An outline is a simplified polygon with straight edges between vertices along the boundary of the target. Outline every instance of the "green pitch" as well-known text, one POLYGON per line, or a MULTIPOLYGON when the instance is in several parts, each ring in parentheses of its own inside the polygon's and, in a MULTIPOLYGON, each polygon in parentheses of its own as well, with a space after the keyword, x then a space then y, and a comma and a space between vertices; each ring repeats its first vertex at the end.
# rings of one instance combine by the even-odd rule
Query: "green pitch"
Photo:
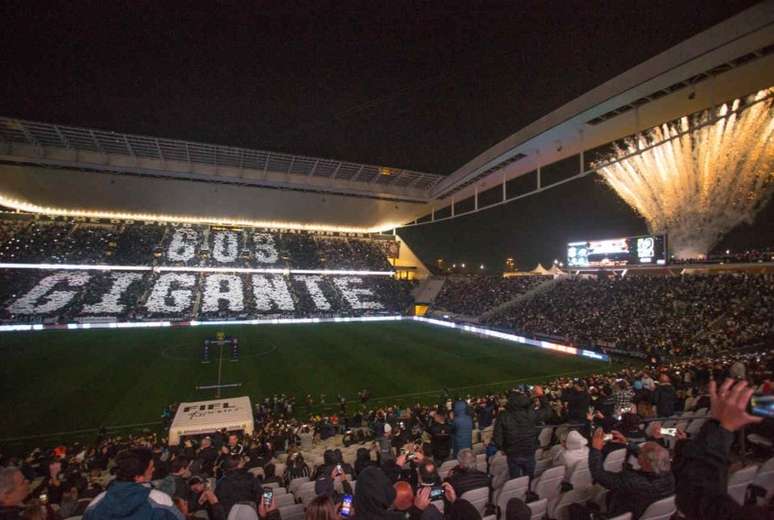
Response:
POLYGON ((225 327, 205 326, 174 329, 63 331, 0 334, 0 407, 0 441, 11 438, 159 421, 162 408, 171 402, 215 398, 215 390, 196 390, 196 386, 217 384, 219 367, 222 384, 242 383, 240 388, 223 389, 223 396, 249 395, 253 400, 275 393, 296 394, 298 412, 304 412, 303 396, 310 392, 317 403, 321 392, 326 394, 329 406, 340 392, 355 402, 359 389, 369 388, 373 403, 435 402, 444 386, 465 395, 506 388, 518 383, 542 382, 552 376, 584 374, 609 368, 607 364, 412 322, 371 323, 234 326, 225 327), (232 363, 228 349, 224 349, 221 363, 217 346, 211 350, 211 364, 201 364, 203 340, 214 337, 217 331, 239 338, 240 360, 232 363))

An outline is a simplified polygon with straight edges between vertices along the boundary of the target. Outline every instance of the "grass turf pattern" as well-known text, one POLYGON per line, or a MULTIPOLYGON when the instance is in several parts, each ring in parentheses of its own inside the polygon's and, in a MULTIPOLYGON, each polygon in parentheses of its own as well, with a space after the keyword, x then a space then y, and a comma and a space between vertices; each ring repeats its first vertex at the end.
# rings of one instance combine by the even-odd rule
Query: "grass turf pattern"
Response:
POLYGON ((0 334, 1 383, 0 404, 5 413, 0 416, 0 439, 158 421, 162 408, 170 402, 214 398, 215 390, 196 390, 195 386, 217 384, 218 348, 212 348, 210 364, 201 364, 202 343, 220 331, 239 339, 240 361, 230 362, 230 352, 223 348, 222 383, 243 383, 240 388, 223 389, 223 396, 249 395, 254 400, 277 392, 297 395, 297 412, 304 413, 303 396, 310 392, 317 403, 320 393, 326 393, 330 409, 338 392, 355 401, 359 390, 367 386, 373 399, 371 405, 393 403, 434 402, 443 387, 458 390, 461 395, 506 388, 516 383, 537 383, 553 376, 589 373, 609 368, 609 364, 412 322, 313 324, 265 326, 202 326, 198 327, 119 330, 54 331, 0 334))

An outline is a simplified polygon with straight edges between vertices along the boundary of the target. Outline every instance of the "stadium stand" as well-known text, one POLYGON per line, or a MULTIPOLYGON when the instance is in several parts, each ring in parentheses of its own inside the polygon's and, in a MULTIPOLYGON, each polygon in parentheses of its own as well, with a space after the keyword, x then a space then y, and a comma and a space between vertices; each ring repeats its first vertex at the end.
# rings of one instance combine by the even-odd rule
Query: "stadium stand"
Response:
MULTIPOLYGON (((678 508, 690 518, 766 518, 765 500, 770 500, 772 449, 753 453, 733 441, 732 432, 746 425, 743 435, 772 436, 772 423, 755 420, 743 411, 751 391, 771 396, 774 354, 770 351, 733 356, 693 358, 660 367, 622 370, 573 379, 559 378, 530 389, 522 385, 505 392, 467 397, 442 394, 437 406, 417 405, 407 409, 388 403, 368 407, 337 403, 310 415, 296 408, 296 397, 276 394, 255 401, 255 432, 249 436, 226 432, 191 436, 178 446, 166 446, 162 432, 122 436, 100 433, 92 443, 58 443, 18 456, 2 456, 3 518, 20 518, 23 510, 13 491, 25 482, 15 480, 18 473, 31 482, 32 497, 46 496, 45 504, 33 499, 26 507, 42 507, 61 518, 90 517, 99 506, 100 496, 113 480, 124 481, 123 462, 135 449, 146 450, 153 471, 139 480, 170 496, 152 495, 155 501, 173 500, 182 511, 200 518, 222 519, 241 503, 263 518, 300 518, 318 496, 339 503, 344 494, 354 494, 356 503, 395 485, 403 499, 380 503, 382 510, 407 511, 413 506, 417 518, 480 518, 489 514, 508 519, 507 512, 540 505, 550 518, 564 519, 583 511, 607 511, 608 517, 633 513, 632 518, 668 518, 678 508), (659 390, 669 387, 674 411, 669 417, 656 417, 654 403, 659 390), (532 483, 507 461, 514 456, 533 460, 537 465, 532 483), (443 482, 444 501, 431 505, 427 484, 443 482), (516 419, 534 406, 546 412, 537 423, 516 419), (261 504, 264 485, 273 489, 272 505, 261 504), (741 365, 750 384, 732 385, 741 365), (469 417, 471 429, 460 431, 460 418, 469 417), (737 468, 728 481, 728 495, 723 487, 731 465, 737 468), (459 510, 475 511, 475 516, 459 516, 459 510), (459 447, 458 460, 447 458, 459 447), (675 433, 662 429, 677 423, 675 433), (618 394, 625 391, 630 399, 622 401, 618 394), (468 412, 451 415, 452 402, 456 410, 468 412), (524 401, 525 409, 512 405, 524 401), (612 431, 611 441, 602 437, 612 431)), ((163 414, 167 426, 176 406, 171 405, 163 414)))
POLYGON ((507 278, 492 276, 484 276, 475 275, 471 276, 449 276, 435 301, 436 306, 443 310, 462 315, 477 316, 533 289, 540 284, 552 278, 547 276, 523 276, 507 278))

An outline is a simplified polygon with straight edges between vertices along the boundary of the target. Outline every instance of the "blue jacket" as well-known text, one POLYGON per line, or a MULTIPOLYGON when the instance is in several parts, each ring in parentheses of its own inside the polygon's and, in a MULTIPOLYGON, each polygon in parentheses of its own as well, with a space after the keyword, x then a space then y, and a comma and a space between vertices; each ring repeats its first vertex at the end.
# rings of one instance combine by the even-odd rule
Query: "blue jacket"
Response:
POLYGON ((460 450, 467 448, 472 448, 472 435, 473 423, 472 418, 468 413, 468 407, 465 401, 459 400, 454 403, 453 409, 454 417, 451 427, 452 431, 453 449, 453 457, 456 457, 460 450))
POLYGON ((108 486, 107 490, 99 495, 90 503, 83 516, 83 520, 110 520, 114 519, 129 520, 184 520, 182 513, 175 507, 169 495, 141 484, 132 482, 114 481, 108 486))

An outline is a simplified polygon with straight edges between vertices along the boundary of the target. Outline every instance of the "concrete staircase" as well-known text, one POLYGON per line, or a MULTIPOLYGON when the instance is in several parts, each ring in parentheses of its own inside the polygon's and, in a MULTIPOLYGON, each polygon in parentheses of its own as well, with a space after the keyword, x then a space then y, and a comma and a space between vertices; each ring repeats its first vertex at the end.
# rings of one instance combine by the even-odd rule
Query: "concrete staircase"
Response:
POLYGON ((417 304, 432 304, 441 290, 445 282, 445 278, 439 277, 428 277, 421 282, 412 292, 412 294, 417 304))
POLYGON ((562 278, 554 278, 542 283, 530 290, 524 293, 518 295, 512 299, 497 306, 482 314, 478 317, 479 321, 484 322, 493 317, 506 311, 517 304, 528 301, 535 296, 549 290, 559 282, 562 278))

